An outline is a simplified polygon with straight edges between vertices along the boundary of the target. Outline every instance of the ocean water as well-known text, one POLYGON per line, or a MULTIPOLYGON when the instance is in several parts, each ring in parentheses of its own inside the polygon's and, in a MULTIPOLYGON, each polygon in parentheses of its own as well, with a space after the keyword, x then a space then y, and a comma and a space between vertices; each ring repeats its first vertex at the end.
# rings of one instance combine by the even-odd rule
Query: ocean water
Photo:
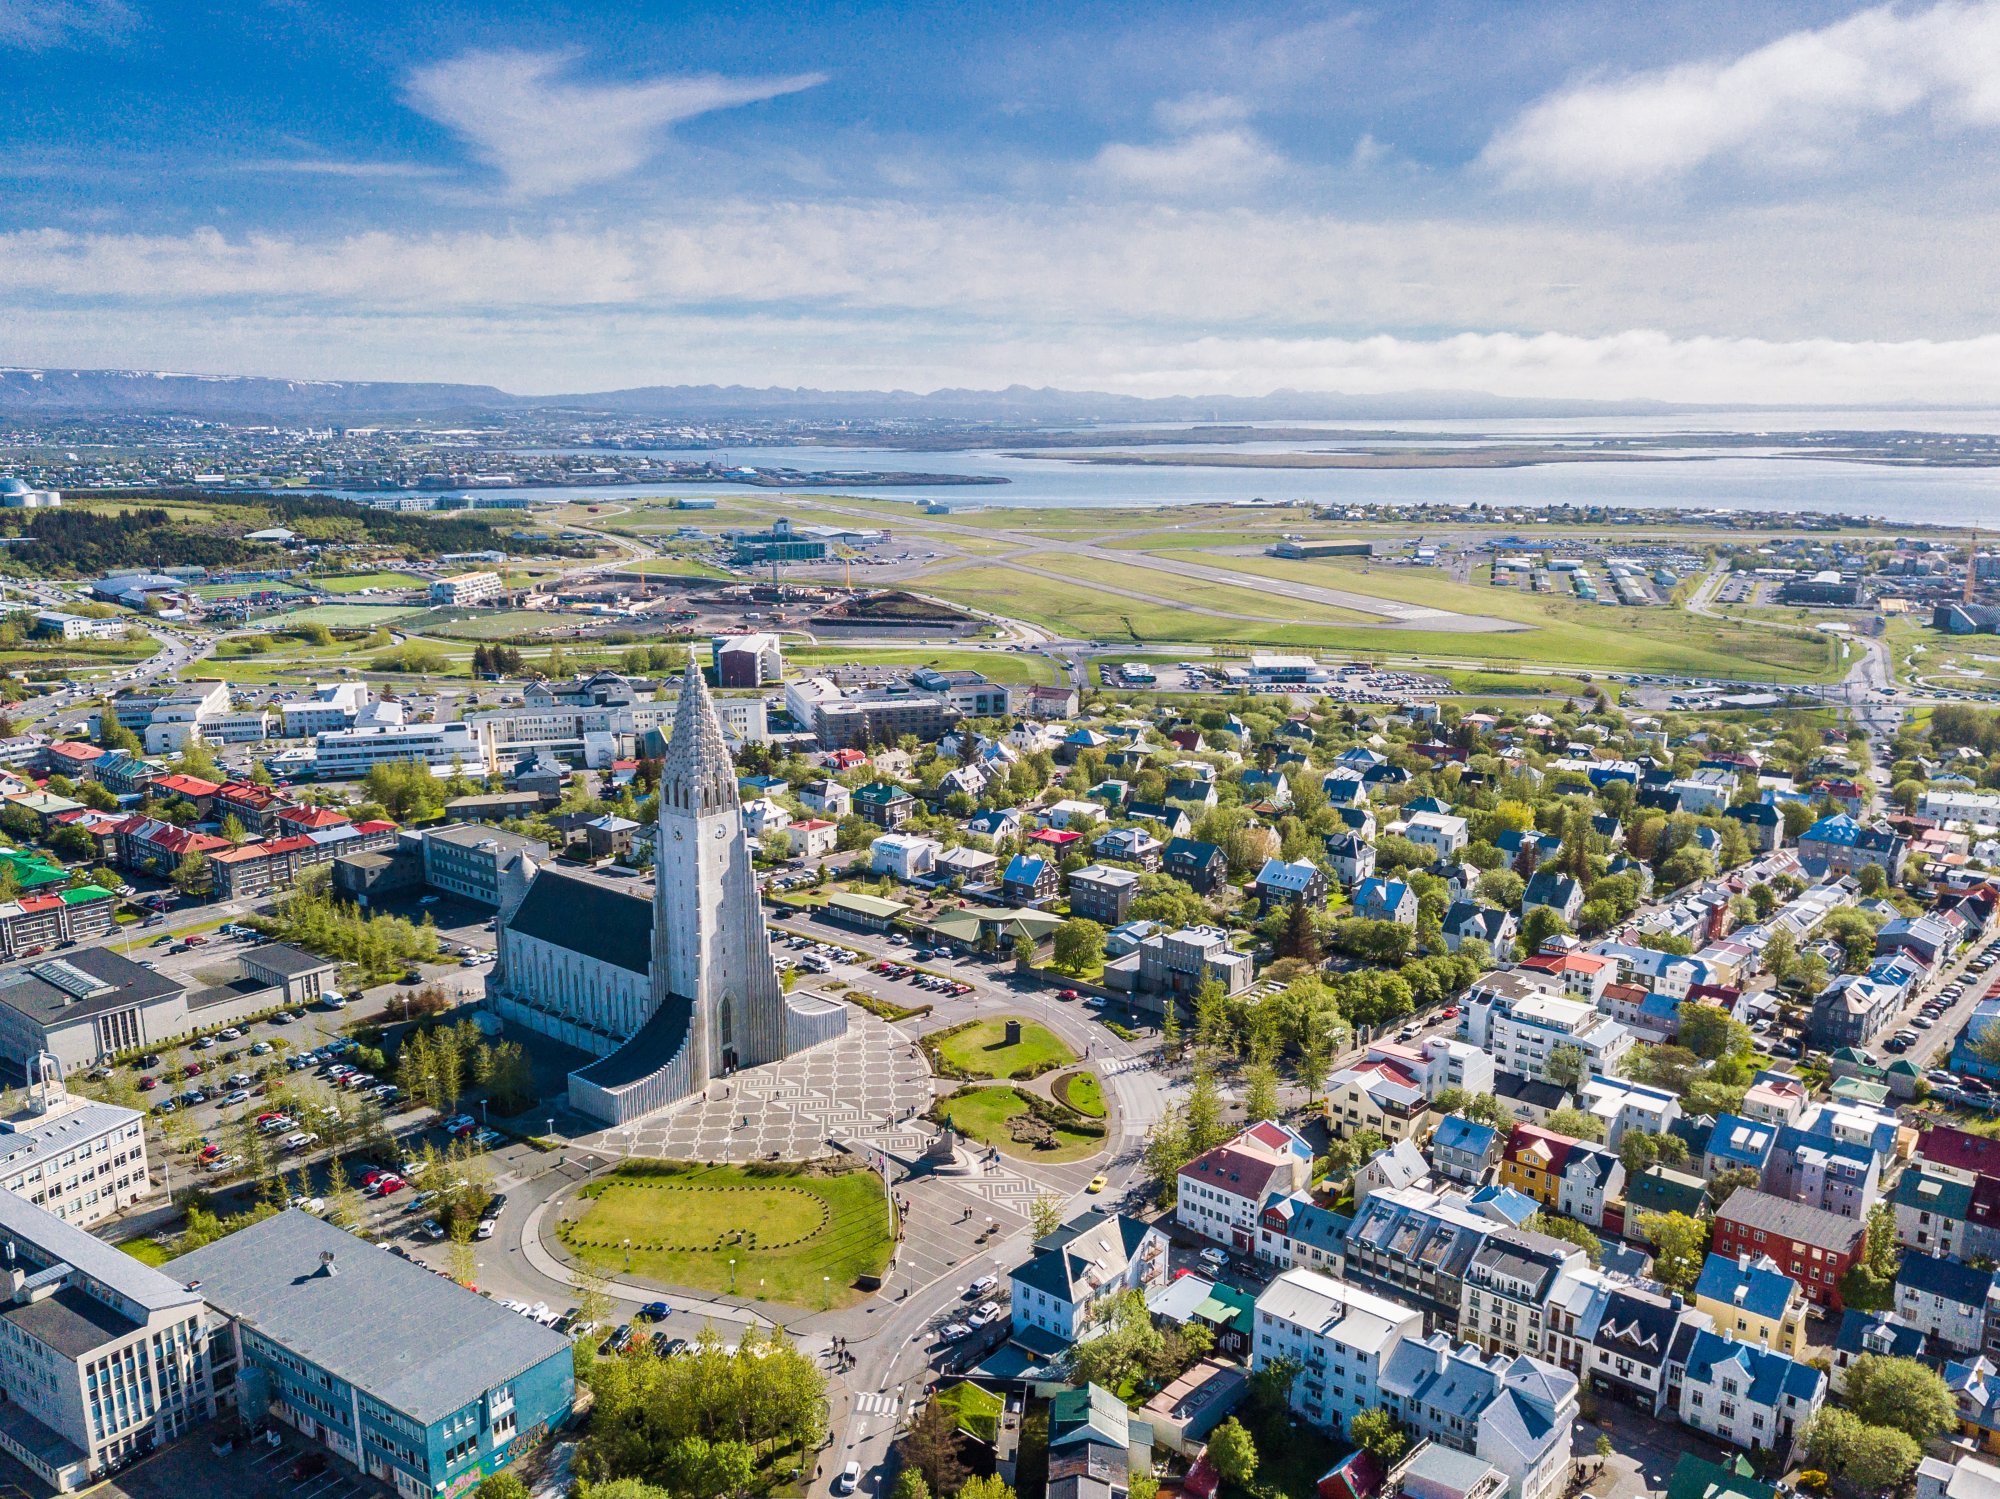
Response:
MULTIPOLYGON (((824 472, 897 471, 1001 477, 1008 483, 979 486, 838 486, 851 494, 992 508, 1109 507, 1288 499, 1318 503, 1447 503, 1523 507, 1600 504, 1620 507, 1840 513, 1900 523, 2000 528, 2000 468, 1899 467, 1818 457, 1756 456, 1738 449, 1688 450, 1705 456, 1538 465, 1501 469, 1304 470, 1087 464, 1060 455, 1024 456, 1001 450, 910 452, 890 449, 785 446, 658 454, 753 467, 824 472)), ((1462 441, 1573 440, 1632 434, 1894 429, 1967 432, 2000 431, 2000 413, 1823 413, 1678 416, 1642 419, 1365 422, 1324 426, 1324 440, 1188 445, 1198 451, 1282 451, 1353 445, 1395 445, 1360 433, 1447 434, 1462 441)), ((481 489, 478 494, 591 501, 649 496, 771 492, 757 485, 700 484, 481 489)), ((1117 429, 1105 428, 1105 447, 1117 448, 1117 429)))

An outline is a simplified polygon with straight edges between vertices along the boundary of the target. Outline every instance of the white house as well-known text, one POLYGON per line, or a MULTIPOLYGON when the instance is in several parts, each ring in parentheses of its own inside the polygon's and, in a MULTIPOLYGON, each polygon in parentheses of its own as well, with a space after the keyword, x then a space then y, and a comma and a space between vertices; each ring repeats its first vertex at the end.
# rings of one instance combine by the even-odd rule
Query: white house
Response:
POLYGON ((1468 822, 1466 818, 1452 814, 1421 812, 1411 815, 1404 828, 1403 836, 1441 856, 1454 855, 1469 842, 1468 822))
POLYGON ((1258 1371, 1284 1358, 1294 1361, 1300 1370, 1290 1389, 1290 1404, 1303 1418, 1325 1429, 1343 1433, 1354 1414, 1381 1404, 1382 1364, 1404 1339, 1421 1337, 1422 1313, 1309 1269, 1289 1269, 1278 1275, 1256 1300, 1251 1366, 1258 1371))
POLYGON ((1094 1207, 1035 1243, 1028 1260, 1011 1272, 1011 1319, 1016 1335, 1036 1330, 1073 1343, 1088 1326, 1095 1305, 1105 1297, 1134 1289, 1143 1290, 1165 1283, 1169 1275, 1169 1243, 1164 1232, 1142 1220, 1094 1207))
POLYGON ((936 840, 918 835, 892 833, 881 836, 872 841, 870 866, 873 874, 886 874, 900 881, 908 882, 931 873, 943 845, 936 840))
POLYGON ((1313 1151, 1300 1135, 1275 1121, 1261 1121, 1181 1167, 1177 1180, 1175 1223, 1193 1233, 1246 1254, 1254 1251, 1261 1212, 1269 1200, 1305 1190, 1309 1186, 1313 1151))
POLYGON ((1701 1329, 1693 1333, 1685 1359, 1669 1373, 1677 1385, 1676 1408, 1682 1423, 1745 1449, 1772 1451, 1789 1463, 1799 1438, 1825 1400, 1828 1378, 1815 1367, 1758 1344, 1741 1343, 1701 1329))
POLYGON ((792 824, 791 814, 781 805, 767 798, 758 798, 742 804, 740 809, 747 832, 753 837, 761 839, 769 834, 786 831, 792 824))

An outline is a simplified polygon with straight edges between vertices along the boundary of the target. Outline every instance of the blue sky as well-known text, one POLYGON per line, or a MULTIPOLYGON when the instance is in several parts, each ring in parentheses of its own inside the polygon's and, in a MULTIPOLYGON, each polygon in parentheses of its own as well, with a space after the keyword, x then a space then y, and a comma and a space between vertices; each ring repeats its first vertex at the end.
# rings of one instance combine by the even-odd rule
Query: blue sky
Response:
POLYGON ((342 3, 337 0, 0 0, 0 361, 357 378, 470 379, 528 392, 703 381, 858 388, 1054 384, 1142 393, 1445 389, 1734 401, 2000 401, 2000 258, 1991 254, 2000 171, 2000 0, 1866 7, 1831 3, 1278 5, 342 3))

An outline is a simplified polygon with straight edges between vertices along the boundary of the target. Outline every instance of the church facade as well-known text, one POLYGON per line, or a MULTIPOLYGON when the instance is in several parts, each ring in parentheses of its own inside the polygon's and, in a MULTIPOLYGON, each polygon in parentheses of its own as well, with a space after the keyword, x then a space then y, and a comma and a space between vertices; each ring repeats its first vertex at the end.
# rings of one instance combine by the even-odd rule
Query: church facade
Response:
POLYGON ((501 872, 497 955, 487 982, 487 1003, 502 1019, 592 1053, 598 1059, 570 1075, 571 1108, 605 1124, 623 1123, 694 1098, 715 1078, 777 1060, 844 1034, 848 1015, 840 1003, 785 994, 772 955, 738 800, 735 770, 706 683, 691 664, 678 701, 660 784, 652 899, 595 875, 548 867, 518 853, 501 872))

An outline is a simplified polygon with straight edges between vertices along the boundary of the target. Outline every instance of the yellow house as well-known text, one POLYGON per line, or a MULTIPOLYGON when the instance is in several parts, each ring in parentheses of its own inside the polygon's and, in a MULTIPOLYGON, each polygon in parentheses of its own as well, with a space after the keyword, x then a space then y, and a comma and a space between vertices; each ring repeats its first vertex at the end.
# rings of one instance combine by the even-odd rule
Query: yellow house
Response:
POLYGON ((1754 1343, 1800 1359, 1806 1358, 1805 1331, 1808 1300, 1798 1283, 1787 1276, 1770 1256, 1742 1254, 1734 1257, 1710 1253, 1695 1288, 1695 1307, 1713 1317, 1716 1333, 1746 1343, 1754 1343))
POLYGON ((1516 1125, 1500 1161, 1499 1182, 1520 1192, 1545 1208, 1558 1204, 1562 1173, 1575 1140, 1529 1125, 1516 1125))

